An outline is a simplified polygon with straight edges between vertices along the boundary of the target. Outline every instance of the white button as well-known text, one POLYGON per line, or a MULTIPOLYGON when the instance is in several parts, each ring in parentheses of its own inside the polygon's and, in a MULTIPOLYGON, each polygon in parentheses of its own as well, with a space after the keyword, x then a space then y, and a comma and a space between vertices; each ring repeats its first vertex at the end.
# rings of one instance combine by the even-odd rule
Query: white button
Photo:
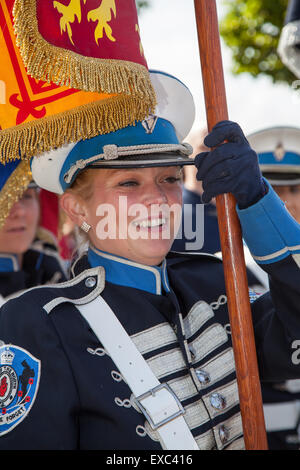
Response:
POLYGON ((207 384, 211 381, 210 376, 206 371, 199 369, 198 369, 195 371, 198 379, 201 384, 207 384))
POLYGON ((213 393, 210 397, 210 402, 213 408, 220 410, 224 409, 226 406, 226 401, 225 397, 218 393, 213 393))
POLYGON ((230 434, 229 430, 225 425, 221 425, 218 430, 219 432, 219 436, 222 443, 223 444, 225 444, 229 439, 230 434))
POLYGON ((90 287, 90 288, 95 286, 97 281, 96 280, 94 277, 88 277, 85 281, 85 283, 86 287, 90 287))

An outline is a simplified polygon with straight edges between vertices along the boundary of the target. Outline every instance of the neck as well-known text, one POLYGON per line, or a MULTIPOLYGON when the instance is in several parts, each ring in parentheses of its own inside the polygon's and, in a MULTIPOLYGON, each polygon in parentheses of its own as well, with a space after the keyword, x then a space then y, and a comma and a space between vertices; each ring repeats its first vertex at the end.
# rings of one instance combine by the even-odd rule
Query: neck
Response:
POLYGON ((15 255, 17 256, 19 267, 22 268, 23 260, 23 254, 19 254, 15 255))
POLYGON ((166 257, 160 258, 150 258, 146 260, 143 258, 142 260, 138 258, 134 257, 125 257, 121 255, 111 252, 104 251, 103 249, 97 247, 93 244, 89 244, 89 249, 100 255, 113 257, 117 259, 123 260, 126 262, 133 263, 141 266, 150 267, 160 267, 163 262, 165 258, 166 257))

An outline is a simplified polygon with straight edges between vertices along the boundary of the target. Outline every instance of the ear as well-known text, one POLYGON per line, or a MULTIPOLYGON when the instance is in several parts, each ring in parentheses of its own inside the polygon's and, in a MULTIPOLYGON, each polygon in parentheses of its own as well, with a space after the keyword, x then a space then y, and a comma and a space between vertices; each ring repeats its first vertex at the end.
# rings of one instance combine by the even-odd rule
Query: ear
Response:
POLYGON ((60 198, 60 207, 64 210, 74 224, 80 227, 84 220, 85 221, 87 214, 86 206, 83 200, 82 200, 76 195, 70 192, 65 192, 60 198))

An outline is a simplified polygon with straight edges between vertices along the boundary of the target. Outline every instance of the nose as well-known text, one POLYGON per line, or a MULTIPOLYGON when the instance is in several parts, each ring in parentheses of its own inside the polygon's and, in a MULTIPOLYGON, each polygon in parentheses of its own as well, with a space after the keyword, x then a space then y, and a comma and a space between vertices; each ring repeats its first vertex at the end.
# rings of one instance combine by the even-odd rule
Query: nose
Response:
POLYGON ((298 202, 289 200, 289 201, 286 202, 286 206, 291 215, 295 218, 298 223, 299 223, 299 202, 298 204, 296 203, 298 202))
POLYGON ((295 200, 295 198, 294 198, 289 195, 287 195, 284 200, 284 202, 286 206, 289 211, 294 211, 296 207, 295 200))
POLYGON ((25 207, 21 200, 20 200, 16 202, 11 209, 11 210, 9 214, 9 218, 16 218, 24 215, 25 211, 25 207))
POLYGON ((166 193, 164 189, 160 184, 156 182, 151 182, 153 183, 148 184, 146 188, 145 187, 144 197, 144 201, 145 205, 162 204, 167 203, 168 199, 166 193))

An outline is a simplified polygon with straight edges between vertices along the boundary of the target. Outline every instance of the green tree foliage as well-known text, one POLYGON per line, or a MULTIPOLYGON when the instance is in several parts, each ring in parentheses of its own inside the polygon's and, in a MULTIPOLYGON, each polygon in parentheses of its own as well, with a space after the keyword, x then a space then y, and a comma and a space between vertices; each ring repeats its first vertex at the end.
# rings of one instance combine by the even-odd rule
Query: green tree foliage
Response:
POLYGON ((138 13, 139 13, 145 8, 149 6, 149 4, 148 0, 136 0, 136 4, 138 13))
POLYGON ((232 52, 233 65, 232 70, 233 74, 249 73, 254 77, 266 75, 272 78, 273 82, 286 82, 290 84, 297 78, 282 63, 277 53, 277 47, 287 8, 288 0, 222 0, 225 11, 225 14, 221 20, 220 25, 220 34, 226 44, 231 48, 232 52))

